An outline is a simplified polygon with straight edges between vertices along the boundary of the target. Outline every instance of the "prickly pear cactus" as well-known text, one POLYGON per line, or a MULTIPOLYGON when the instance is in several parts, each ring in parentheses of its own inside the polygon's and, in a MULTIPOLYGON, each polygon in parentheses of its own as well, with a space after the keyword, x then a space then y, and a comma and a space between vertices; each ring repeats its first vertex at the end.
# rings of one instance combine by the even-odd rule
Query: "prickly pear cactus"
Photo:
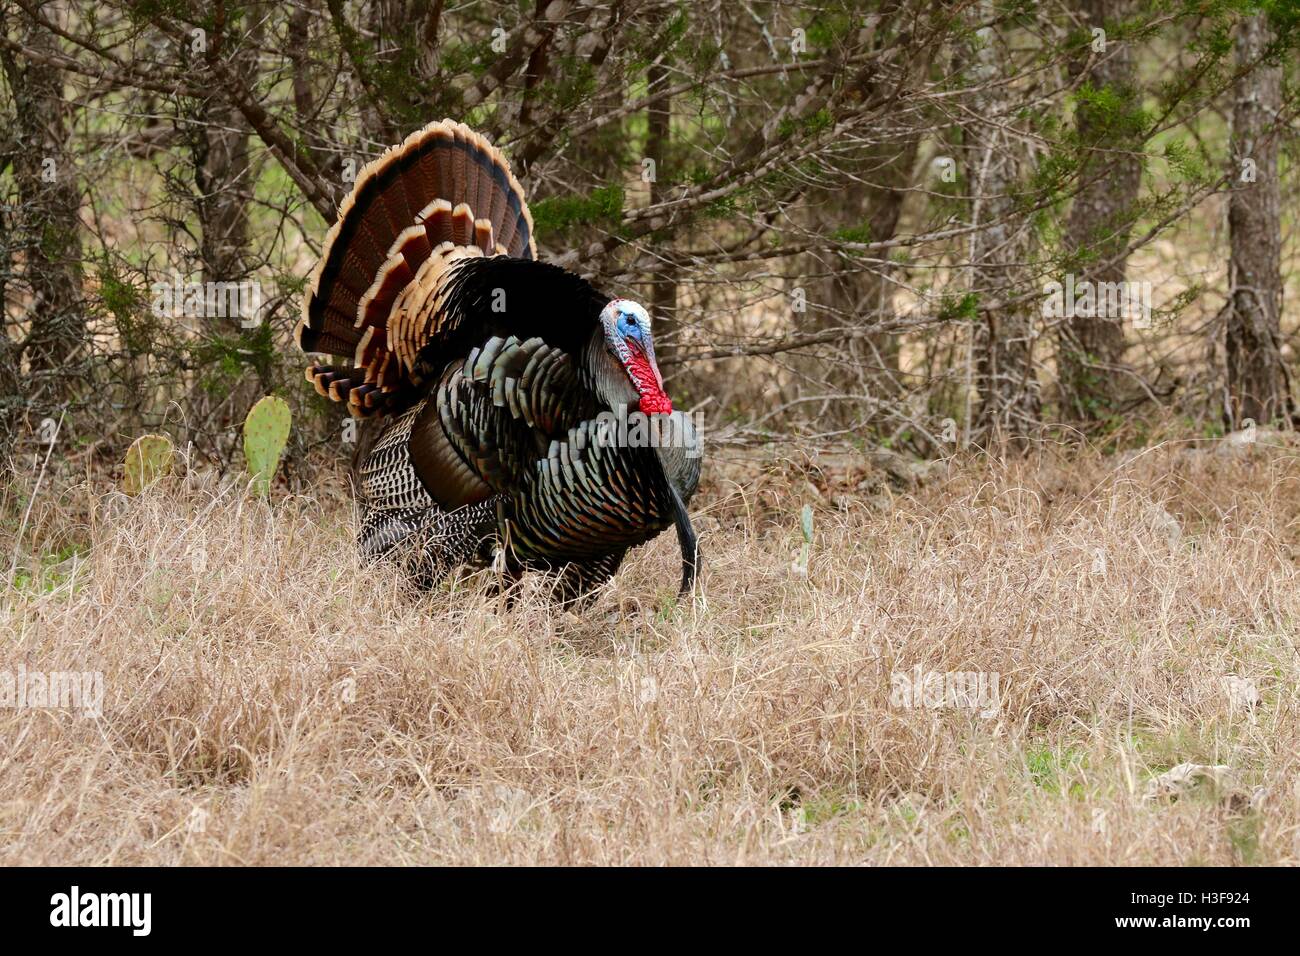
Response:
POLYGON ((136 496, 159 479, 171 473, 174 460, 174 451, 172 443, 165 435, 147 434, 136 439, 128 449, 124 464, 123 490, 129 495, 136 496))
POLYGON ((249 472, 254 478, 259 493, 265 494, 276 471, 290 431, 291 413, 287 403, 275 396, 267 396, 256 403, 249 412, 244 425, 244 450, 249 472))

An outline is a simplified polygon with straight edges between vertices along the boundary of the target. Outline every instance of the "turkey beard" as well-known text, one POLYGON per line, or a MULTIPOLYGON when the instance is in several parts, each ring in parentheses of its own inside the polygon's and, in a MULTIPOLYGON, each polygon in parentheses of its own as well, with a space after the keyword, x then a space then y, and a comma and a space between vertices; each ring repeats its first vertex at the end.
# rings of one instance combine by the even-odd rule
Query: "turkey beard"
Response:
POLYGON ((685 505, 675 485, 669 476, 660 456, 656 455, 671 498, 677 535, 682 556, 682 572, 679 597, 692 593, 698 569, 698 542, 685 505))

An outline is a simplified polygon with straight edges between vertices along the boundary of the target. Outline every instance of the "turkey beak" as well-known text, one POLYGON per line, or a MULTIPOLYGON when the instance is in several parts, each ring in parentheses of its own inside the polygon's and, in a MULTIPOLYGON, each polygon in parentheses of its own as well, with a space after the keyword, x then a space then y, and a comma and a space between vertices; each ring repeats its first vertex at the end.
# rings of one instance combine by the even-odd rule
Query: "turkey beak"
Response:
POLYGON ((682 573, 679 591, 679 598, 692 593, 697 575, 699 555, 698 542, 685 505, 679 493, 665 471, 662 472, 669 491, 673 508, 675 524, 682 556, 682 573))

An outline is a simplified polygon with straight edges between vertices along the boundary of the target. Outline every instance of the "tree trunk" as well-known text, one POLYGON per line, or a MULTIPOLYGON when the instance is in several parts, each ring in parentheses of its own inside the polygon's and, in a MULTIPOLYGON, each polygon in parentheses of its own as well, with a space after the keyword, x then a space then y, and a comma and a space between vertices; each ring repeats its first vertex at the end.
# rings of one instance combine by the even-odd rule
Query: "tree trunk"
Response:
MULTIPOLYGON (((240 114, 223 99, 215 98, 202 106, 196 140, 195 159, 196 209, 201 230, 200 253, 204 281, 241 281, 247 274, 248 219, 247 202, 253 193, 250 177, 249 137, 240 114)), ((239 324, 236 317, 230 325, 239 324)))
MULTIPOLYGON (((198 226, 197 254, 201 283, 240 283, 249 281, 253 268, 250 253, 250 207, 255 177, 250 150, 250 137, 245 118, 228 97, 216 92, 209 98, 193 102, 184 129, 190 149, 193 175, 192 205, 198 226)), ((188 438, 216 447, 222 461, 231 461, 239 445, 237 426, 253 402, 273 386, 272 354, 248 340, 243 344, 254 374, 228 380, 229 391, 198 387, 210 370, 200 370, 191 393, 188 438)), ((214 53, 245 88, 257 88, 257 51, 262 38, 262 18, 257 5, 248 6, 244 18, 235 19, 220 38, 212 38, 214 53)), ((207 314, 202 318, 202 337, 219 337, 229 342, 255 337, 253 315, 207 314)))
MULTIPOLYGON (((9 318, 6 306, 9 274, 13 257, 6 211, 0 213, 0 309, 5 309, 0 314, 0 463, 6 463, 16 441, 24 403, 17 346, 9 332, 9 318)), ((6 150, 0 161, 0 173, 11 164, 10 151, 6 150)))
MULTIPOLYGON (((1126 133, 1124 116, 1115 117, 1086 102, 1079 103, 1076 120, 1083 153, 1080 169, 1081 189, 1072 203, 1065 241, 1076 280, 1094 283, 1123 283, 1126 279, 1126 249, 1141 178, 1140 154, 1127 148, 1133 132, 1126 133)), ((1104 419, 1113 411, 1128 382, 1122 368, 1126 343, 1122 316, 1064 316, 1058 334, 1058 369, 1063 413, 1085 421, 1104 419)), ((1089 73, 1093 87, 1112 90, 1128 110, 1135 98, 1133 57, 1130 43, 1109 43, 1089 73)), ((1078 7, 1085 28, 1104 28, 1107 21, 1113 24, 1124 15, 1128 0, 1081 0, 1078 7)), ((1075 64, 1076 76, 1085 64, 1075 64)))
MULTIPOLYGON (((899 375, 899 335, 889 332, 875 332, 834 343, 825 353, 793 359, 790 365, 825 394, 841 396, 840 400, 818 407, 815 413, 822 427, 860 431, 870 422, 887 434, 905 421, 906 409, 890 402, 901 394, 899 375), (888 413, 897 407, 903 417, 891 417, 888 413), (885 402, 883 418, 876 402, 885 402), (867 404, 849 398, 868 398, 867 404)), ((859 179, 810 193, 807 207, 798 213, 804 229, 831 235, 835 229, 851 230, 856 241, 883 242, 894 238, 912 177, 920 139, 911 135, 887 141, 862 152, 859 179)), ((824 306, 797 316, 804 332, 855 331, 891 320, 895 286, 888 279, 892 266, 883 262, 841 264, 820 250, 802 257, 795 265, 800 273, 831 273, 809 283, 808 300, 824 306)))
MULTIPOLYGON (((1007 89, 999 82, 1005 74, 1001 61, 998 32, 992 27, 979 29, 970 74, 977 88, 972 103, 972 118, 964 130, 966 171, 972 194, 972 217, 974 224, 997 223, 974 233, 971 245, 972 283, 982 318, 974 323, 975 382, 980 404, 973 424, 983 439, 1020 439, 1032 433, 1038 425, 1040 406, 1039 389, 1033 362, 1034 310, 1030 304, 1005 304, 1025 288, 1022 274, 1027 248, 1025 225, 1015 221, 1012 191, 1017 183, 1019 146, 1003 126, 1011 121, 1006 101, 1007 89)), ((978 7, 982 23, 995 19, 994 3, 986 0, 978 7)))
MULTIPOLYGON (((910 185, 919 145, 919 138, 910 137, 899 143, 891 143, 879 152, 879 164, 871 176, 873 184, 865 189, 860 208, 864 209, 869 240, 873 242, 888 241, 895 237, 907 190, 910 185)), ((891 333, 879 333, 849 343, 852 364, 869 370, 863 379, 877 394, 894 395, 898 394, 899 344, 898 335, 891 333)), ((891 318, 894 286, 889 280, 890 265, 877 265, 868 272, 850 276, 843 284, 840 300, 847 304, 853 314, 878 322, 891 318)))
MULTIPOLYGON (((675 269, 670 264, 658 263, 651 278, 650 312, 655 323, 655 342, 659 358, 667 358, 677 349, 680 327, 677 316, 678 296, 678 283, 675 269)), ((665 98, 647 108, 647 128, 646 157, 653 162, 654 177, 649 184, 649 204, 654 205, 667 199, 661 180, 671 140, 671 99, 665 98)), ((660 62, 647 68, 647 92, 653 94, 668 85, 670 80, 667 68, 660 62)))
MULTIPOLYGON (((1294 407, 1288 374, 1279 349, 1279 327, 1282 299, 1280 268, 1280 207, 1276 121, 1281 107, 1281 67, 1261 64, 1236 81, 1233 117, 1233 145, 1235 184, 1229 203, 1230 261, 1226 343, 1228 401, 1227 416, 1231 427, 1241 427, 1246 418, 1260 424, 1293 423, 1294 407)), ((1238 66, 1245 67, 1258 59, 1272 36, 1264 14, 1243 19, 1237 41, 1238 66)))
MULTIPOLYGON (((28 328, 19 359, 27 368, 26 400, 44 411, 67 402, 76 394, 82 370, 77 366, 88 337, 82 301, 80 195, 68 142, 62 71, 54 66, 28 59, 21 67, 14 53, 6 49, 0 56, 13 98, 15 113, 12 164, 22 210, 17 215, 25 260, 23 275, 31 300, 22 321, 28 328)), ((23 46, 52 55, 58 53, 56 37, 23 12, 15 16, 23 46)))

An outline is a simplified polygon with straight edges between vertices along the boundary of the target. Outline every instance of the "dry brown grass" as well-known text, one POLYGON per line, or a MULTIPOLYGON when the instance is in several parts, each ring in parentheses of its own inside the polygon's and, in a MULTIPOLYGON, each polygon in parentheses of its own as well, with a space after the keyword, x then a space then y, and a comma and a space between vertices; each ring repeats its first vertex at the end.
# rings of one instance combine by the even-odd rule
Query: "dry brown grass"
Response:
MULTIPOLYGON (((716 466, 701 501, 707 605, 671 608, 678 559, 671 533, 634 557, 593 609, 575 619, 527 592, 511 607, 474 579, 421 599, 352 560, 348 508, 333 490, 265 503, 193 477, 131 499, 85 485, 38 497, 26 539, 48 552, 78 541, 87 546, 6 593, 0 615, 0 669, 103 670, 107 697, 101 720, 50 710, 0 709, 0 863, 169 864, 641 863, 1132 864, 1295 862, 1300 857, 1295 548, 1300 537, 1300 473, 1292 450, 1264 445, 1236 458, 1169 445, 1138 457, 964 465, 909 496, 855 490, 857 476, 786 462, 765 467, 716 466), (998 716, 890 705, 891 673, 924 670, 997 672, 1003 692, 998 716), (1183 761, 1231 766, 1231 783, 1174 799, 1144 800, 1147 780, 1183 761), (791 572, 802 503, 815 502, 817 534, 807 578, 791 572), (1263 699, 1252 712, 1231 708, 1220 679, 1229 674, 1254 680, 1263 699)), ((7 520, 2 553, 11 554, 16 520, 7 520)))

